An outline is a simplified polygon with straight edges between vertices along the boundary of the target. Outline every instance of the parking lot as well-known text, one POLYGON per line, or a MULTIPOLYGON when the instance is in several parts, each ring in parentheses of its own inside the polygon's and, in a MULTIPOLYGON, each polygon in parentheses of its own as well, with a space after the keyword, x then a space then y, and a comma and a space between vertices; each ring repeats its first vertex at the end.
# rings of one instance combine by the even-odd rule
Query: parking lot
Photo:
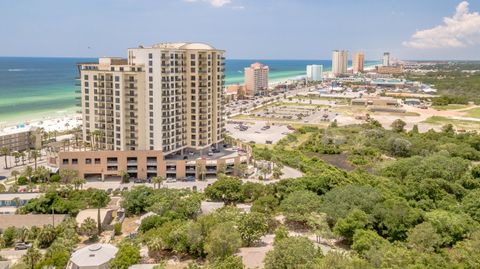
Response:
POLYGON ((262 127, 266 126, 266 122, 262 121, 258 121, 251 124, 246 124, 248 127, 248 129, 244 131, 239 131, 241 130, 234 128, 239 125, 230 123, 226 124, 226 128, 230 135, 235 138, 243 141, 248 142, 252 141, 258 144, 267 144, 268 142, 275 143, 293 131, 288 129, 286 125, 272 124, 269 129, 263 130, 262 131, 262 127))

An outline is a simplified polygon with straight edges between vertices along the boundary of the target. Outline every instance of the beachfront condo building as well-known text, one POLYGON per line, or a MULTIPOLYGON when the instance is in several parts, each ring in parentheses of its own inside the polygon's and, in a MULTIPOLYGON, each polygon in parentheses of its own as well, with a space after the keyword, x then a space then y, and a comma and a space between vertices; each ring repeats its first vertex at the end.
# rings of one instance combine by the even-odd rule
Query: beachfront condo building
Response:
POLYGON ((245 88, 247 96, 252 96, 263 95, 264 91, 268 90, 269 67, 258 62, 253 64, 249 67, 245 68, 244 72, 245 80, 245 88))
POLYGON ((334 50, 332 54, 332 72, 334 76, 342 75, 347 73, 348 65, 348 51, 344 50, 334 50))
POLYGON ((35 127, 22 125, 20 126, 11 127, 0 130, 0 148, 7 148, 11 152, 18 151, 18 152, 30 149, 40 149, 42 141, 41 140, 41 130, 35 127))
POLYGON ((307 65, 306 69, 307 77, 307 81, 322 81, 323 79, 323 65, 307 65))
POLYGON ((389 52, 385 52, 383 55, 383 64, 381 64, 385 67, 387 67, 391 65, 390 58, 390 54, 389 52))
POLYGON ((364 70, 364 53, 362 52, 358 52, 354 54, 352 60, 353 73, 362 73, 364 70))
POLYGON ((178 152, 183 154, 184 150, 198 151, 217 146, 223 141, 224 125, 223 117, 224 59, 224 52, 204 43, 161 43, 151 46, 128 49, 128 58, 100 58, 98 63, 85 63, 79 64, 84 140, 91 142, 92 147, 102 150, 151 150, 162 151, 164 155, 178 152))

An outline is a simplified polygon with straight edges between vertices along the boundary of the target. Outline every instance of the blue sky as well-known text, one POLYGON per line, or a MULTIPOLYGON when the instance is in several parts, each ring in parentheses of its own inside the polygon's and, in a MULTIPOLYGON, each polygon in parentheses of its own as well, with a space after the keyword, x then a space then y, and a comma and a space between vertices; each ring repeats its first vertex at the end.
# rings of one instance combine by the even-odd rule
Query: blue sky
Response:
POLYGON ((364 51, 368 60, 379 59, 384 51, 390 51, 392 56, 402 59, 480 59, 480 2, 476 0, 465 2, 454 0, 260 0, 83 0, 79 1, 61 0, 0 0, 0 56, 94 56, 126 56, 126 48, 169 41, 197 41, 206 42, 227 51, 227 58, 244 59, 258 58, 269 59, 330 59, 332 49, 346 49, 350 51, 364 51))

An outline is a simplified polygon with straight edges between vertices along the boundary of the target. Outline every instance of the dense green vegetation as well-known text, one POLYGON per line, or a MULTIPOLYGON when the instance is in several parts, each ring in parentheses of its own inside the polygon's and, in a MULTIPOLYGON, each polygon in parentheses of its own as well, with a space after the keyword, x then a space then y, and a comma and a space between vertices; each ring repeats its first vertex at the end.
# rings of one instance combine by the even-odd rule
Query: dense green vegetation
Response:
MULTIPOLYGON (((276 167, 284 165, 299 169, 305 175, 296 179, 287 179, 269 184, 245 182, 237 178, 222 175, 202 193, 188 190, 164 189, 137 186, 123 193, 121 205, 127 216, 137 216, 151 212, 141 223, 137 237, 121 242, 119 252, 111 264, 111 268, 126 268, 139 260, 139 245, 146 245, 151 258, 161 261, 172 256, 198 260, 206 263, 202 268, 244 268, 241 259, 233 255, 242 247, 257 246, 265 234, 275 234, 273 249, 267 253, 264 268, 480 268, 480 177, 480 135, 473 133, 455 133, 451 125, 444 126, 440 132, 431 131, 419 133, 417 127, 406 133, 404 121, 396 120, 388 131, 374 121, 367 124, 323 129, 304 127, 291 134, 272 147, 254 147, 255 158, 274 162, 276 167), (203 200, 223 202, 226 206, 207 214, 201 210, 203 200), (240 202, 252 205, 247 214, 236 207, 240 202), (319 250, 317 243, 336 249, 327 253, 319 250), (352 167, 348 172, 341 168, 352 167), (292 232, 302 235, 293 237, 292 232)), ((47 226, 31 232, 35 237, 26 241, 35 242, 35 246, 26 257, 24 263, 56 266, 64 264, 70 248, 54 250, 58 242, 71 247, 75 242, 64 243, 65 238, 78 238, 77 232, 93 240, 99 232, 90 218, 78 227, 56 228, 47 226), (47 255, 38 255, 38 248, 48 248, 47 255)), ((83 208, 98 208, 108 202, 103 191, 65 189, 51 190, 43 197, 33 200, 22 208, 21 212, 48 213, 52 211, 74 215, 83 208)), ((9 247, 25 235, 12 227, 4 231, 1 238, 2 246, 9 247)), ((188 268, 200 268, 193 264, 188 268)))
POLYGON ((433 84, 435 88, 439 90, 439 94, 444 95, 439 98, 434 98, 433 103, 435 105, 460 104, 465 104, 469 101, 473 101, 477 104, 480 104, 480 100, 479 96, 480 90, 480 62, 451 62, 453 63, 440 64, 433 66, 429 66, 426 68, 439 71, 429 72, 425 74, 417 74, 411 73, 407 75, 407 79, 414 81, 420 81, 427 84, 433 84))

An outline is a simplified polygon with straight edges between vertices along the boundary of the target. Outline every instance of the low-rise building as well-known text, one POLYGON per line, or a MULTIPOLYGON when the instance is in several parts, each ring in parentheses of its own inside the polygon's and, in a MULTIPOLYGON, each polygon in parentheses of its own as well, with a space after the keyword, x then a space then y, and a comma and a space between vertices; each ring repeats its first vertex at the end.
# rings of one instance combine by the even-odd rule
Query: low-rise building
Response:
POLYGON ((113 259, 118 251, 118 248, 110 244, 96 244, 87 246, 76 251, 72 254, 66 268, 69 269, 108 269, 109 262, 113 259))
POLYGON ((223 148, 215 152, 207 151, 200 153, 189 152, 184 154, 164 156, 161 151, 148 150, 144 151, 60 151, 57 156, 48 158, 50 165, 57 166, 60 170, 65 169, 70 169, 78 171, 79 176, 88 180, 120 180, 125 173, 131 178, 147 179, 157 176, 180 179, 187 177, 192 177, 197 178, 215 176, 220 172, 231 175, 239 173, 237 167, 241 164, 249 164, 251 159, 252 153, 251 147, 245 145, 243 149, 239 150, 231 148, 223 148))
POLYGON ((351 105, 358 106, 366 106, 385 107, 397 107, 399 104, 397 99, 389 97, 367 97, 365 98, 356 98, 351 100, 351 105))
POLYGON ((0 193, 0 215, 7 214, 14 214, 17 208, 24 205, 30 200, 34 198, 38 198, 41 194, 42 193, 0 193))
POLYGON ((421 104, 421 101, 419 99, 413 98, 406 98, 404 102, 406 105, 417 106, 421 104))
POLYGON ((376 68, 376 72, 380 74, 402 74, 404 71, 403 65, 398 65, 394 66, 377 66, 376 68))
POLYGON ((41 136, 39 128, 28 126, 22 125, 8 128, 4 128, 0 133, 0 148, 6 147, 11 151, 23 151, 29 149, 41 149, 41 136))

